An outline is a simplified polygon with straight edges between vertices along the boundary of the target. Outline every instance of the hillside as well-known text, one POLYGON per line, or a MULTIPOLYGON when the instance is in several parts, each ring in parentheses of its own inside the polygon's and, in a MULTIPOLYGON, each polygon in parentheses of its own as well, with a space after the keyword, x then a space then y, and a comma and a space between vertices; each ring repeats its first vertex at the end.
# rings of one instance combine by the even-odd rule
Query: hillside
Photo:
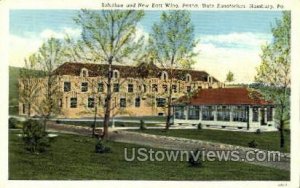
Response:
POLYGON ((19 98, 18 85, 19 72, 21 68, 17 67, 15 67, 9 66, 9 114, 17 114, 18 110, 18 102, 19 98))

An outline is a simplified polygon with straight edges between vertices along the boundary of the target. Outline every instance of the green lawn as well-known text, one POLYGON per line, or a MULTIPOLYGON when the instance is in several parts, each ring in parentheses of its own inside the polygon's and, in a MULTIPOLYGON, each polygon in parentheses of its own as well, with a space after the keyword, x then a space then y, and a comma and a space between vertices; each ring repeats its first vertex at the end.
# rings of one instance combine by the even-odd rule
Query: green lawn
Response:
POLYGON ((289 172, 270 168, 252 165, 246 163, 234 162, 204 162, 204 167, 200 168, 189 167, 187 162, 169 162, 165 161, 159 162, 140 162, 136 161, 127 163, 124 159, 124 147, 130 148, 135 147, 141 147, 134 145, 121 143, 109 142, 109 145, 112 149, 112 153, 100 154, 94 153, 95 140, 89 137, 61 134, 56 138, 52 144, 51 150, 46 153, 35 155, 27 153, 23 148, 23 144, 21 138, 17 136, 17 131, 10 131, 9 146, 9 180, 67 180, 71 179, 76 180, 110 179, 121 180, 290 180, 289 172))
POLYGON ((235 132, 231 131, 213 130, 201 129, 203 130, 191 129, 180 130, 178 129, 165 131, 156 129, 150 129, 146 130, 130 130, 132 131, 136 131, 149 134, 154 134, 159 135, 179 137, 192 139, 212 141, 217 142, 231 144, 235 145, 248 146, 249 141, 255 140, 258 144, 257 148, 269 150, 288 152, 290 152, 290 131, 288 130, 285 131, 285 142, 286 140, 285 148, 281 149, 279 146, 280 142, 279 132, 265 132, 258 134, 247 132, 235 132))

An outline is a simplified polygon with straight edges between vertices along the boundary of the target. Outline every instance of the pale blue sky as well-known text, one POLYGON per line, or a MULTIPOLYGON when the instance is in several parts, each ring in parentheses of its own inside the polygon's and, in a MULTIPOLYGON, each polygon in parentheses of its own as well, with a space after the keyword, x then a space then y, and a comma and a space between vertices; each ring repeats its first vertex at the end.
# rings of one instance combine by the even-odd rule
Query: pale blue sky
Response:
MULTIPOLYGON (((195 49, 199 54, 196 58, 197 63, 194 69, 205 70, 222 81, 229 70, 235 74, 236 78, 236 82, 252 82, 255 74, 255 67, 259 66, 260 60, 259 55, 261 51, 261 45, 271 42, 272 38, 271 27, 275 25, 276 20, 281 18, 281 11, 191 11, 191 18, 195 29, 194 33, 196 38, 201 40, 195 49)), ((35 52, 44 40, 48 37, 53 36, 62 38, 66 32, 76 37, 80 37, 80 28, 74 23, 73 19, 77 14, 79 10, 51 10, 10 10, 10 65, 17 66, 22 66, 24 62, 23 59, 31 53, 35 52)), ((145 16, 138 26, 140 34, 145 34, 149 33, 154 22, 158 22, 160 17, 161 11, 145 11, 145 16)))

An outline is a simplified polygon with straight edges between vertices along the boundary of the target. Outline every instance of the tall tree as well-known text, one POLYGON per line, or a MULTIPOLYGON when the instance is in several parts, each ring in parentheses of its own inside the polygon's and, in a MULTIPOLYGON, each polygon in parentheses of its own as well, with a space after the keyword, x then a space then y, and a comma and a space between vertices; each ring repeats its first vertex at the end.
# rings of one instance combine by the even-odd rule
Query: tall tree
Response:
POLYGON ((38 84, 38 79, 39 75, 41 72, 37 70, 37 58, 36 54, 33 54, 29 56, 29 58, 24 60, 25 62, 25 67, 20 69, 19 74, 20 75, 19 84, 20 91, 19 92, 20 100, 24 106, 21 108, 25 108, 22 110, 27 113, 26 114, 28 118, 31 116, 31 112, 33 108, 35 108, 36 103, 35 102, 38 97, 39 92, 41 88, 40 89, 40 84, 38 84))
POLYGON ((174 77, 174 68, 190 68, 195 62, 191 59, 196 55, 193 51, 193 49, 197 43, 194 38, 194 33, 193 35, 194 28, 191 21, 190 17, 190 13, 186 11, 169 11, 167 12, 163 12, 160 18, 160 22, 153 25, 152 30, 149 41, 150 47, 154 55, 154 60, 158 63, 163 67, 169 69, 169 78, 167 104, 167 111, 166 130, 168 130, 170 126, 171 114, 172 90, 172 86, 174 77))
POLYGON ((59 113, 60 109, 59 105, 59 101, 61 97, 61 89, 58 76, 54 74, 54 70, 64 61, 64 48, 61 41, 55 38, 50 38, 45 41, 39 49, 37 53, 37 61, 41 70, 42 70, 44 79, 41 83, 42 87, 41 93, 42 91, 43 98, 39 107, 39 111, 43 117, 44 123, 44 127, 46 130, 46 124, 50 117, 59 113))
POLYGON ((262 47, 261 63, 257 70, 256 81, 262 83, 267 86, 273 89, 267 91, 269 92, 264 92, 266 96, 276 102, 277 108, 277 117, 279 121, 280 141, 280 146, 284 148, 284 122, 289 116, 284 115, 289 111, 288 106, 290 94, 290 69, 291 59, 290 55, 291 17, 290 12, 286 11, 287 12, 283 12, 281 20, 277 20, 275 27, 272 28, 273 39, 272 43, 266 45, 262 47))
POLYGON ((230 71, 229 71, 226 76, 226 82, 228 82, 229 83, 234 81, 234 74, 230 71))
POLYGON ((103 124, 104 128, 103 134, 103 138, 106 139, 108 135, 108 127, 111 114, 112 86, 112 67, 113 63, 121 63, 129 58, 131 58, 133 53, 137 52, 142 41, 142 39, 136 41, 136 25, 144 15, 144 11, 125 10, 127 11, 113 10, 92 11, 86 10, 82 10, 74 20, 82 27, 82 39, 86 48, 88 49, 94 62, 103 62, 108 64, 108 71, 106 75, 107 81, 106 85, 107 85, 106 99, 104 120, 103 124))

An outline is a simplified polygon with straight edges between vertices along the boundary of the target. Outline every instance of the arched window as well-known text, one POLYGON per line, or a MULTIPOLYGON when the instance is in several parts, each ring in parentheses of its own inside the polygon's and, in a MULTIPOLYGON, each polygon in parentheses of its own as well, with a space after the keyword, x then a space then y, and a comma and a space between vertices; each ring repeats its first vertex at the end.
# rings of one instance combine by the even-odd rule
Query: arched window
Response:
POLYGON ((113 73, 113 77, 114 79, 118 79, 120 76, 120 74, 118 70, 114 70, 113 73))
POLYGON ((161 79, 165 81, 168 79, 168 75, 166 71, 163 71, 161 75, 161 79))
POLYGON ((88 70, 86 68, 82 68, 81 71, 81 76, 84 77, 88 77, 88 70))
POLYGON ((191 82, 192 79, 190 74, 186 74, 186 82, 191 82))

